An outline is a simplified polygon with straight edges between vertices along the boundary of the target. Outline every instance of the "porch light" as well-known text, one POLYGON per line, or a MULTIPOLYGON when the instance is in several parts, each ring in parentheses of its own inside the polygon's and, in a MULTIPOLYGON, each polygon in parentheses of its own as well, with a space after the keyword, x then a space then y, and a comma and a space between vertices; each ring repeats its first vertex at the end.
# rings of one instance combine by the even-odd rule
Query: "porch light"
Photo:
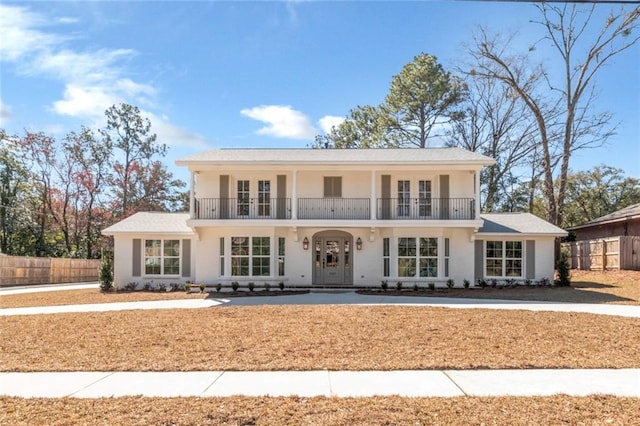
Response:
POLYGON ((303 248, 304 250, 308 250, 309 246, 309 241, 307 237, 305 237, 303 241, 303 248))
POLYGON ((359 236, 356 241, 356 248, 357 250, 361 250, 362 249, 362 245, 363 243, 361 238, 359 236))

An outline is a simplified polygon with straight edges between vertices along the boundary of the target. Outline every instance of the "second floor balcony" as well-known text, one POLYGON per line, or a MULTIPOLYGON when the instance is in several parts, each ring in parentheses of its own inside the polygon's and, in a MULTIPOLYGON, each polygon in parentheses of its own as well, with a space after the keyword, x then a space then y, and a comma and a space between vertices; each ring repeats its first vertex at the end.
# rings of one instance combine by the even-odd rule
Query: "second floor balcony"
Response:
POLYGON ((298 198, 295 203, 296 215, 293 214, 294 204, 290 198, 280 198, 260 197, 258 198, 196 198, 195 203, 194 219, 213 220, 373 220, 472 220, 476 218, 473 198, 377 198, 374 210, 375 214, 372 218, 371 198, 298 198))

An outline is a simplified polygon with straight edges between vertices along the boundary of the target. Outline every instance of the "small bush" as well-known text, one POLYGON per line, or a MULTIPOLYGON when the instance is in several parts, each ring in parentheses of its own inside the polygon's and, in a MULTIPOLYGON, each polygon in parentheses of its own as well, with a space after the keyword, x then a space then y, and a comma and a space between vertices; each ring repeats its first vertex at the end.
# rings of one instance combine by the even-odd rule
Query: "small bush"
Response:
POLYGON ((284 282, 282 281, 281 280, 278 284, 279 289, 282 291, 284 290, 285 286, 284 282))
POLYGON ((189 293, 191 289, 191 284, 190 282, 186 282, 184 286, 184 288, 185 292, 189 293))
POLYGON ((265 282, 264 284, 264 288, 266 292, 270 291, 271 286, 269 282, 265 282))
POLYGON ((561 287, 567 287, 571 285, 571 277, 570 266, 568 260, 568 255, 566 251, 562 250, 560 257, 556 265, 557 278, 555 281, 555 285, 561 287))
POLYGON ((463 282, 463 286, 466 290, 467 289, 470 287, 470 281, 468 279, 464 279, 463 282))
POLYGON ((239 287, 239 283, 237 281, 233 281, 231 284, 232 289, 234 292, 238 292, 237 291, 239 287))
POLYGON ((222 284, 221 283, 217 283, 215 287, 216 291, 216 292, 220 292, 222 288, 222 284))
POLYGON ((508 287, 515 288, 517 284, 516 285, 516 280, 512 278, 508 279, 507 279, 506 283, 508 287))
POLYGON ((403 287, 403 285, 402 281, 398 281, 396 284, 396 289, 399 291, 401 291, 403 287))
POLYGON ((497 279, 494 278, 490 280, 490 283, 492 288, 496 288, 497 286, 497 279))
POLYGON ((255 283, 253 282, 249 282, 248 284, 248 288, 250 292, 253 292, 255 288, 255 283))
POLYGON ((431 282, 429 284, 428 282, 428 287, 430 291, 435 291, 435 283, 431 282))
POLYGON ((129 282, 124 286, 124 290, 127 291, 135 291, 137 287, 137 282, 129 282))
POLYGON ((446 282, 446 286, 450 289, 452 289, 455 285, 455 281, 453 279, 449 278, 446 282))
POLYGON ((479 278, 478 280, 477 278, 476 286, 483 288, 483 289, 487 287, 487 282, 483 278, 479 278))
POLYGON ((524 283, 526 286, 530 286, 534 284, 533 283, 532 280, 527 278, 528 279, 525 279, 524 283))
POLYGON ((152 284, 149 282, 147 282, 143 284, 143 291, 151 291, 152 289, 152 284))
POLYGON ((388 281, 386 280, 382 280, 381 283, 381 287, 384 292, 386 292, 388 288, 388 281))
POLYGON ((204 293, 206 287, 205 284, 201 284, 199 285, 200 293, 204 293))
POLYGON ((110 256, 104 256, 101 265, 99 272, 100 290, 103 292, 108 292, 113 290, 113 265, 110 256))
POLYGON ((413 291, 416 292, 419 290, 419 287, 417 283, 414 283, 413 286, 413 291))

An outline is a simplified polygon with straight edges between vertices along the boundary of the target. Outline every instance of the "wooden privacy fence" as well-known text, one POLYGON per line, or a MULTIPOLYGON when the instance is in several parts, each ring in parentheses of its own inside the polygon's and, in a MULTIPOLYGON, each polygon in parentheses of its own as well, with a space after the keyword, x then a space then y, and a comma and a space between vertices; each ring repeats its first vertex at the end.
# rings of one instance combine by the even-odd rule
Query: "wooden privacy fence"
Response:
POLYGON ((0 286, 19 285, 47 284, 94 281, 98 281, 98 271, 101 264, 101 260, 89 259, 47 258, 8 256, 0 256, 0 286))
POLYGON ((566 250, 569 254, 569 261, 572 269, 591 270, 640 270, 640 236, 621 236, 609 238, 589 240, 566 243, 562 243, 562 248, 566 250))

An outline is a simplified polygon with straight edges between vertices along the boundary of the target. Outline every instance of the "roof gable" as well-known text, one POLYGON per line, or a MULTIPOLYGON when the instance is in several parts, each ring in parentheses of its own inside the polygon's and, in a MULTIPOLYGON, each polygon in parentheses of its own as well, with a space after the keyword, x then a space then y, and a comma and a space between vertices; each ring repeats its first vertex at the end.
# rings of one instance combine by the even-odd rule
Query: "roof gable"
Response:
POLYGON ((488 213, 480 215, 484 221, 483 225, 478 231, 479 234, 519 234, 536 235, 559 236, 566 236, 567 232, 560 228, 530 213, 488 213))
POLYGON ((194 231, 185 224, 189 218, 189 213, 144 212, 140 212, 118 222, 102 231, 103 235, 130 234, 174 234, 193 235, 194 231))

